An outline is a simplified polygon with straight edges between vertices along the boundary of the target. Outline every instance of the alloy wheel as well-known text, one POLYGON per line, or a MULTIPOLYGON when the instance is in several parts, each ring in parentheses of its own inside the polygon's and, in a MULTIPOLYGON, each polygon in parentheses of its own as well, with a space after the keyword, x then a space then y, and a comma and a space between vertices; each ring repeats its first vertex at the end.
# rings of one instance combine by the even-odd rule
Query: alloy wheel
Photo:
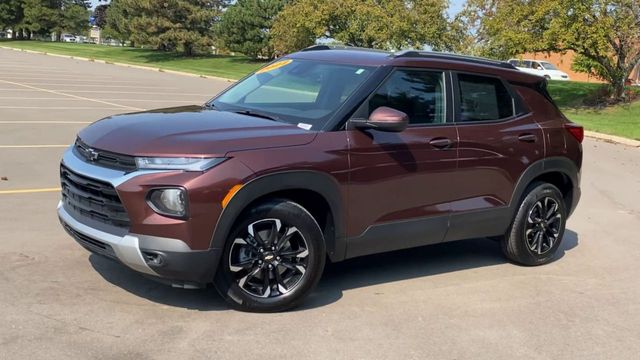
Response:
POLYGON ((545 197, 536 202, 530 210, 527 217, 527 222, 525 226, 525 237, 529 250, 536 254, 541 255, 546 253, 552 249, 558 240, 563 219, 558 202, 554 199, 550 197, 545 197))
POLYGON ((246 230, 233 240, 229 254, 229 269, 237 285, 244 291, 253 296, 264 298, 275 297, 289 293, 298 286, 306 273, 309 262, 309 247, 305 238, 295 226, 285 224, 279 219, 262 219, 248 225, 246 230))

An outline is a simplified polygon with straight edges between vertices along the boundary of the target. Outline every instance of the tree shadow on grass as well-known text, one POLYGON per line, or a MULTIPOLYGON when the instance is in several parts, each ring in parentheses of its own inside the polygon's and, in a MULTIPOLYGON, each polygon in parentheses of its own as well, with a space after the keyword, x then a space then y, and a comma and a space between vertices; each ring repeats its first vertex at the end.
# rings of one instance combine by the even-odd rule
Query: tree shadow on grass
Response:
MULTIPOLYGON (((353 289, 466 270, 501 264, 508 262, 502 255, 499 243, 486 239, 472 239, 356 258, 333 264, 328 263, 319 285, 297 311, 321 307, 335 302, 342 298, 343 291, 353 289)), ((105 280, 133 294, 160 304, 202 311, 229 310, 229 308, 212 287, 196 290, 185 290, 158 283, 135 272, 118 263, 92 254, 89 259, 92 266, 105 280)), ((567 228, 560 248, 554 261, 561 259, 569 251, 578 245, 578 235, 567 228)))

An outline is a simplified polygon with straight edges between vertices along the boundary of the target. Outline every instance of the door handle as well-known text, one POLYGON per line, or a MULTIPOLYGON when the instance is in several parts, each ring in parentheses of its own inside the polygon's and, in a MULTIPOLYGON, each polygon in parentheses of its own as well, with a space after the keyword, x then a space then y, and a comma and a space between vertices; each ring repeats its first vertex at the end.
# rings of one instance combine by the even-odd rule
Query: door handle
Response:
POLYGON ((441 137, 439 138, 435 138, 429 141, 429 144, 434 147, 438 149, 445 149, 449 148, 452 144, 453 143, 450 139, 441 137))
POLYGON ((518 136, 518 140, 524 142, 532 143, 537 141, 537 136, 533 134, 527 133, 526 133, 518 136))

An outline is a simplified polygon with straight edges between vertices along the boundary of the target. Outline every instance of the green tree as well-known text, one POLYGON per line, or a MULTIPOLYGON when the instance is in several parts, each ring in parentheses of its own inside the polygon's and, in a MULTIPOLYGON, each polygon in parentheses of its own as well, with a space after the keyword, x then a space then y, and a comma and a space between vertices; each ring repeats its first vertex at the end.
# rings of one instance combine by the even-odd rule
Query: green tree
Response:
POLYGON ((102 29, 106 28, 107 22, 107 15, 109 11, 109 4, 101 4, 103 5, 99 5, 94 9, 95 25, 102 29))
MULTIPOLYGON (((487 56, 487 52, 492 57, 500 58, 504 56, 492 54, 489 50, 492 44, 486 27, 486 23, 485 19, 490 19, 495 15, 498 0, 467 0, 462 10, 456 16, 453 21, 452 27, 456 34, 456 41, 454 47, 454 51, 460 53, 477 56, 487 56)), ((498 46, 498 51, 503 47, 498 46)))
POLYGON ((83 2, 65 1, 60 9, 61 13, 61 18, 62 20, 58 27, 63 32, 75 34, 82 34, 87 32, 90 26, 89 23, 89 15, 90 13, 83 2))
POLYGON ((334 39, 346 45, 353 46, 384 49, 400 49, 410 47, 421 47, 428 45, 435 49, 447 50, 451 48, 448 35, 449 25, 446 15, 447 1, 442 0, 308 0, 297 0, 288 4, 276 18, 272 31, 274 47, 281 53, 294 51, 313 44, 318 38, 334 39))
POLYGON ((24 10, 24 15, 23 24, 24 28, 29 34, 29 39, 34 34, 42 36, 46 36, 55 31, 60 29, 62 22, 61 10, 62 2, 54 0, 24 0, 23 8, 24 10))
MULTIPOLYGON (((130 40, 131 34, 129 26, 129 20, 138 16, 142 16, 141 10, 137 5, 138 1, 134 0, 112 0, 109 5, 109 9, 106 16, 106 22, 104 28, 104 36, 107 38, 111 38, 120 41, 124 46, 124 43, 130 40)), ((136 44, 130 44, 133 46, 136 44)))
POLYGON ((223 0, 167 0, 163 1, 147 0, 113 0, 107 18, 107 34, 122 41, 130 41, 134 44, 143 45, 150 45, 160 50, 171 51, 180 50, 188 57, 206 49, 214 43, 213 32, 213 25, 218 20, 227 1, 223 0))
POLYGON ((230 50, 242 53, 253 58, 263 57, 268 58, 272 58, 275 54, 272 46, 270 33, 273 20, 286 4, 287 0, 238 0, 235 4, 231 5, 222 15, 218 30, 219 39, 226 48, 230 50))
POLYGON ((22 30, 21 25, 24 17, 23 4, 23 0, 8 0, 0 2, 0 30, 5 30, 9 29, 13 31, 13 37, 22 36, 22 30))
POLYGON ((482 45, 484 53, 496 57, 505 57, 528 52, 561 52, 572 50, 578 55, 581 62, 590 62, 594 73, 611 84, 613 97, 620 100, 624 95, 624 84, 634 67, 640 60, 640 3, 636 0, 501 0, 494 4, 495 14, 481 18, 482 27, 488 36, 482 45))

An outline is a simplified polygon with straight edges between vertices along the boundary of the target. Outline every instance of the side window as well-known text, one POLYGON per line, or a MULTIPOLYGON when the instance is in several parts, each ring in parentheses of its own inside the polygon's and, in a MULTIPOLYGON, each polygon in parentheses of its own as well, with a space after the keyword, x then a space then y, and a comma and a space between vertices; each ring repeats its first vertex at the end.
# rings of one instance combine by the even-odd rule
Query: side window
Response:
POLYGON ((458 74, 459 94, 460 98, 459 121, 465 122, 480 121, 498 120, 510 117, 514 115, 514 103, 513 99, 501 80, 496 78, 465 74, 458 74))
POLYGON ((377 108, 383 106, 390 107, 404 112, 409 116, 410 124, 435 124, 445 122, 444 80, 444 76, 443 72, 416 70, 409 70, 404 69, 394 71, 381 87, 377 89, 368 102, 368 115, 377 108))

